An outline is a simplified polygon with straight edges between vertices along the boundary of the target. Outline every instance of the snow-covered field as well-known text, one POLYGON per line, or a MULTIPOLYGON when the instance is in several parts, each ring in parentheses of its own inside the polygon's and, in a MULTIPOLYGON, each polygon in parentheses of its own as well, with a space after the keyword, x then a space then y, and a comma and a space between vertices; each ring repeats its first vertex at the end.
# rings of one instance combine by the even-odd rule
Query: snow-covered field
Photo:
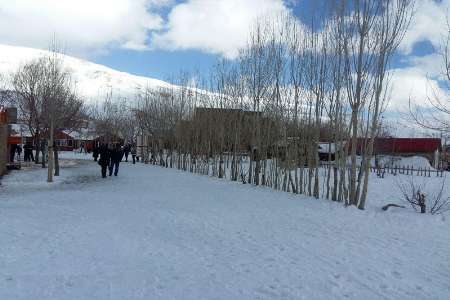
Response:
MULTIPOLYGON (((15 172, 3 178, 0 188, 0 299, 450 299, 450 222, 446 216, 418 215, 410 209, 392 209, 383 213, 379 207, 387 203, 400 202, 395 182, 406 176, 389 176, 384 179, 373 177, 366 211, 343 207, 339 204, 242 184, 141 164, 122 163, 118 177, 100 178, 99 166, 82 154, 68 154, 72 159, 63 161, 62 176, 52 184, 45 183, 46 170, 38 167, 15 172)), ((419 178, 430 190, 439 185, 440 178, 419 178)))

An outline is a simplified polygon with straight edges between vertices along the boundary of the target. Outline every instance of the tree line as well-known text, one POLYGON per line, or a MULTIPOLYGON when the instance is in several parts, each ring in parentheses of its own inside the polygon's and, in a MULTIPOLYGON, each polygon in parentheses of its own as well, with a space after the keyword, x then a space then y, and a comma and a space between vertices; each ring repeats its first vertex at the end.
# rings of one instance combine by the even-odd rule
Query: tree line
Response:
POLYGON ((144 159, 168 167, 230 179, 316 197, 324 197, 363 209, 366 201, 374 140, 381 127, 381 115, 387 103, 386 96, 390 71, 390 63, 410 23, 414 6, 413 0, 356 0, 352 1, 329 1, 325 10, 312 16, 310 24, 304 25, 296 17, 286 16, 258 20, 252 29, 247 46, 239 51, 238 59, 220 61, 208 77, 194 81, 187 76, 180 76, 177 88, 156 90, 146 89, 137 95, 134 108, 138 135, 143 137, 144 159), (328 153, 335 161, 321 173, 318 148, 322 139, 328 141, 328 153), (364 142, 362 146, 357 142, 361 137, 364 142), (357 156, 358 146, 361 155, 357 156))
POLYGON ((247 46, 240 50, 237 58, 232 60, 222 59, 207 76, 182 73, 174 80, 172 88, 154 89, 150 87, 137 90, 135 99, 117 99, 110 90, 104 102, 87 108, 77 93, 76 87, 57 52, 21 66, 12 77, 12 88, 22 121, 27 124, 42 153, 48 153, 49 163, 48 181, 51 181, 55 162, 57 174, 57 152, 54 146, 54 132, 56 128, 79 128, 87 119, 95 122, 97 133, 107 136, 121 136, 130 142, 138 136, 144 161, 194 172, 316 197, 324 197, 363 209, 365 206, 374 140, 381 127, 380 116, 385 108, 391 61, 410 23, 414 6, 414 0, 336 0, 326 2, 326 8, 313 13, 308 24, 290 15, 258 19, 250 31, 247 46), (318 147, 325 147, 332 163, 325 169, 321 168, 318 147), (362 137, 364 141, 362 146, 357 141, 362 137))

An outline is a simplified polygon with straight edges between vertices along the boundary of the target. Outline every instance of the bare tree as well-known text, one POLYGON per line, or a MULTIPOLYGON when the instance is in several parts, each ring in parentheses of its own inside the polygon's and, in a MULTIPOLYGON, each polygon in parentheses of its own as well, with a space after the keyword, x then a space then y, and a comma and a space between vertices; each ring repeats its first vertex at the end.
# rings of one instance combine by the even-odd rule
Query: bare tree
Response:
POLYGON ((427 193, 425 183, 419 184, 415 181, 413 176, 411 176, 408 181, 398 182, 397 185, 402 194, 402 200, 407 203, 416 211, 421 213, 440 214, 444 213, 450 210, 450 197, 444 195, 445 178, 442 180, 438 189, 436 189, 434 193, 431 192, 427 193))
POLYGON ((40 88, 43 76, 42 60, 37 59, 29 62, 19 67, 17 71, 12 76, 12 86, 16 96, 16 103, 18 107, 21 120, 20 121, 28 126, 28 128, 34 139, 36 150, 35 162, 39 164, 40 137, 43 125, 42 122, 42 99, 39 94, 39 88, 40 88))
POLYGON ((347 95, 351 109, 351 158, 349 204, 364 210, 367 192, 368 180, 368 170, 373 151, 373 143, 379 123, 380 114, 383 105, 384 93, 386 89, 389 64, 409 25, 412 16, 414 0, 392 0, 388 1, 366 0, 355 0, 348 9, 348 13, 341 15, 345 20, 339 23, 345 26, 347 34, 345 51, 346 55, 345 65, 347 86, 347 95), (356 155, 358 137, 360 132, 361 125, 367 128, 361 132, 369 139, 364 148, 363 160, 358 173, 356 155), (362 122, 361 117, 366 115, 366 120, 362 122))
POLYGON ((242 182, 318 197, 322 196, 364 209, 368 185, 368 178, 374 138, 379 132, 381 114, 385 106, 385 96, 388 84, 389 63, 409 23, 414 0, 355 0, 351 1, 339 0, 330 5, 331 14, 318 14, 312 19, 311 26, 303 26, 296 18, 283 16, 279 18, 258 20, 252 29, 247 47, 242 48, 236 61, 220 61, 208 79, 208 92, 202 92, 188 80, 179 80, 179 87, 163 91, 145 90, 139 94, 135 112, 140 134, 149 137, 143 146, 151 152, 153 162, 187 171, 236 180, 240 177, 242 182), (318 146, 323 138, 328 142, 328 163, 325 170, 326 180, 322 180, 321 163, 319 159, 318 146), (361 163, 357 159, 357 148, 361 137, 364 141, 361 163), (351 163, 349 168, 347 161, 349 151, 351 163))
POLYGON ((6 105, 11 104, 14 102, 14 98, 9 86, 8 85, 8 81, 6 76, 2 74, 0 74, 0 106, 2 105, 6 105))
POLYGON ((448 94, 450 90, 450 24, 447 19, 447 33, 443 38, 440 47, 438 48, 438 52, 441 58, 441 68, 438 80, 438 86, 435 86, 430 83, 428 86, 428 93, 425 105, 416 103, 413 98, 409 100, 409 109, 410 115, 414 122, 423 128, 443 133, 447 133, 450 132, 450 121, 448 118, 450 114, 450 98, 448 94))
MULTIPOLYGON (((76 94, 71 81, 71 74, 64 68, 62 56, 54 50, 47 56, 41 57, 26 64, 13 74, 13 85, 21 118, 28 125, 30 132, 34 135, 37 148, 36 162, 38 162, 39 146, 43 154, 46 152, 42 145, 43 138, 47 138, 48 168, 48 181, 53 182, 53 174, 59 175, 59 168, 57 150, 54 146, 54 137, 56 129, 73 129, 78 128, 83 121, 83 102, 76 94)), ((45 166, 45 157, 42 157, 43 166, 45 166)))

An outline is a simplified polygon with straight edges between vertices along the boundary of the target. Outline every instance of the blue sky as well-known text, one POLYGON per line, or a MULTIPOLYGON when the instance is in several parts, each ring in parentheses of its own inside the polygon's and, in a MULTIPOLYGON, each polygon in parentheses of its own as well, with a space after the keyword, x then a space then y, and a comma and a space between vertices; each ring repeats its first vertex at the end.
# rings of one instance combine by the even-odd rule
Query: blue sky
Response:
POLYGON ((177 74, 181 71, 196 72, 208 72, 221 56, 217 54, 205 53, 201 51, 193 49, 189 50, 175 50, 171 51, 165 50, 155 50, 142 52, 124 49, 115 49, 110 51, 107 55, 94 57, 92 61, 101 64, 106 65, 112 68, 134 74, 165 80, 169 80, 172 76, 177 74))
MULTIPOLYGON (((137 51, 133 49, 126 49, 119 47, 110 47, 107 52, 90 57, 91 60, 97 63, 105 65, 115 69, 138 75, 167 80, 181 71, 186 71, 192 73, 207 73, 213 66, 224 54, 219 53, 213 53, 199 49, 194 48, 186 49, 154 49, 142 51, 137 51)), ((414 43, 410 52, 406 54, 399 52, 395 57, 392 63, 392 68, 405 68, 409 66, 408 57, 423 57, 432 54, 436 52, 436 47, 429 41, 425 39, 414 43)), ((309 22, 312 14, 325 5, 327 0, 304 0, 302 1, 284 1, 285 5, 290 12, 305 23, 309 22)), ((171 10, 188 1, 173 1, 167 6, 163 7, 157 11, 166 23, 170 17, 171 10)), ((149 47, 152 47, 152 41, 148 40, 149 47)))
MULTIPOLYGON (((4 44, 46 49, 54 34, 65 47, 67 54, 86 59, 124 72, 166 80, 182 71, 206 73, 220 57, 235 58, 239 48, 245 46, 249 29, 257 17, 273 14, 288 13, 298 17, 304 22, 311 18, 311 14, 330 0, 63 0, 0 0, 0 43, 4 44)), ((420 102, 424 102, 430 87, 439 89, 438 78, 442 63, 436 51, 446 31, 446 20, 450 7, 450 0, 417 0, 416 12, 408 32, 391 66, 395 71, 392 79, 391 110, 404 108, 410 97, 420 102)))
MULTIPOLYGON (((118 48, 113 48, 105 55, 93 56, 92 61, 120 70, 134 74, 166 80, 182 71, 192 72, 190 73, 200 72, 204 73, 209 71, 219 59, 223 57, 223 53, 216 53, 195 48, 185 49, 154 49, 146 51, 136 51, 128 49, 118 48)), ((295 15, 300 16, 301 9, 310 10, 312 1, 284 1, 286 7, 295 15)), ((189 1, 182 1, 171 1, 169 5, 157 11, 166 23, 170 17, 171 11, 180 4, 185 4, 189 1)), ((150 47, 152 47, 152 40, 148 41, 150 47)), ((242 28, 243 32, 249 28, 242 28)))
MULTIPOLYGON (((175 49, 157 49, 146 51, 140 51, 118 48, 117 47, 109 50, 106 55, 100 55, 92 57, 92 61, 123 71, 138 75, 151 77, 166 80, 181 71, 185 71, 193 73, 198 72, 208 72, 223 55, 219 53, 213 53, 195 48, 179 50, 175 49)), ((327 0, 307 0, 303 1, 284 1, 285 6, 291 13, 304 21, 308 22, 312 12, 318 7, 323 6, 327 0)), ((173 8, 189 1, 172 1, 170 5, 158 11, 162 17, 166 22, 169 18, 169 14, 173 8)), ((242 28, 243 32, 247 28, 242 28)), ((149 44, 151 48, 151 40, 149 44)))

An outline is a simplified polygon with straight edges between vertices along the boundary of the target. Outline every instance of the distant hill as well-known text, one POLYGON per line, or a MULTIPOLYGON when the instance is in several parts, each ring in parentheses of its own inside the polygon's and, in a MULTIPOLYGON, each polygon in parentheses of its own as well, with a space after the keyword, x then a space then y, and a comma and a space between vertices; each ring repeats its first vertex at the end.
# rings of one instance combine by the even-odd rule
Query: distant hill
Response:
MULTIPOLYGON (((136 93, 137 89, 145 89, 147 86, 153 89, 176 87, 168 83, 157 79, 133 75, 128 73, 115 70, 108 67, 66 55, 61 55, 65 66, 73 72, 73 79, 76 83, 79 94, 85 98, 87 102, 102 101, 107 93, 112 87, 114 96, 129 97, 133 97, 136 93)), ((50 54, 48 51, 30 48, 5 45, 0 45, 0 74, 7 76, 16 70, 19 66, 24 64, 28 61, 50 54)))

